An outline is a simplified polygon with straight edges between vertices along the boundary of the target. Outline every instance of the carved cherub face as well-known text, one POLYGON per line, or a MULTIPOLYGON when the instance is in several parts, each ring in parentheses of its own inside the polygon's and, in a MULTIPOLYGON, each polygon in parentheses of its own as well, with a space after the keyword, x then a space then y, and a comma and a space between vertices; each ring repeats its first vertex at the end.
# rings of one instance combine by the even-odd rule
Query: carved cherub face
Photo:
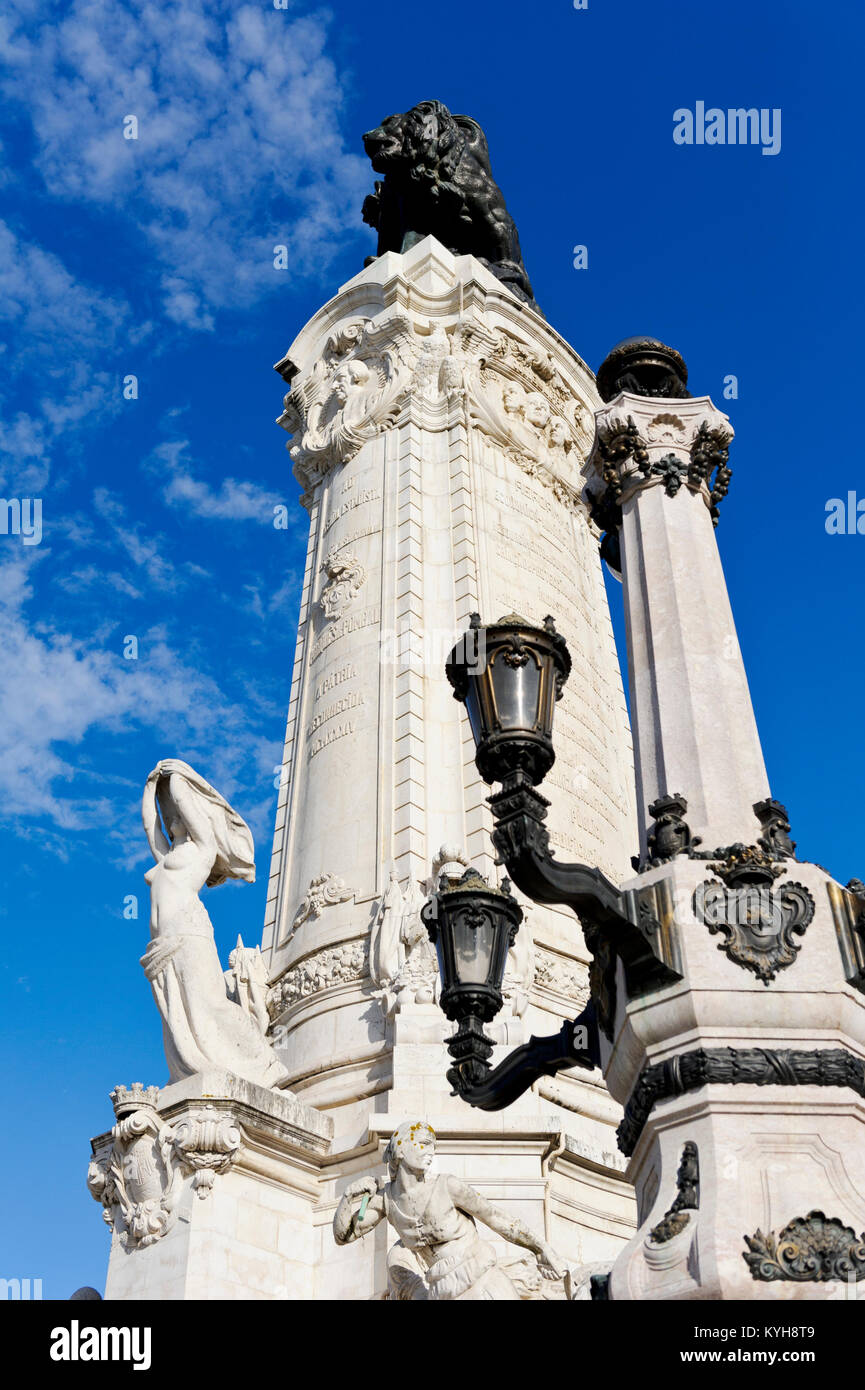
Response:
POLYGON ((550 411, 546 401, 540 393, 534 392, 526 398, 525 413, 526 420, 537 429, 544 429, 550 418, 550 411))
POLYGON ((555 447, 563 447, 567 438, 567 428, 565 422, 555 416, 550 423, 549 434, 550 443, 555 447))

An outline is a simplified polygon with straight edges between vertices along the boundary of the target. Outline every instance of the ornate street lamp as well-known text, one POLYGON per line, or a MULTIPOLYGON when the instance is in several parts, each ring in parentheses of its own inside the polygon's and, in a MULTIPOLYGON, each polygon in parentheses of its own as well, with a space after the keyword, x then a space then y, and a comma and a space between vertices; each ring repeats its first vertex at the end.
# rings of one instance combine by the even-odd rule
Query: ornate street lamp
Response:
POLYGON ((502 790, 489 798, 495 822, 492 838, 498 857, 519 889, 537 903, 569 905, 580 918, 588 948, 594 957, 592 976, 603 998, 593 998, 582 1014, 551 1037, 532 1038, 492 1070, 488 1060, 492 1047, 482 1028, 501 1008, 501 984, 509 942, 513 940, 522 915, 508 888, 492 889, 472 870, 455 884, 445 878, 424 909, 424 920, 438 953, 443 987, 442 1007, 460 1026, 448 1045, 456 1065, 447 1072, 455 1092, 472 1105, 489 1110, 504 1108, 538 1078, 575 1065, 591 1068, 599 1063, 598 1024, 610 1036, 617 957, 623 961, 629 994, 678 979, 663 927, 633 889, 622 893, 597 868, 557 862, 550 852, 545 820, 549 803, 536 789, 555 761, 552 739, 553 710, 572 666, 567 646, 549 616, 541 629, 512 614, 484 628, 477 614, 451 653, 445 670, 456 697, 466 705, 475 742, 477 767, 486 782, 502 781, 502 790))
POLYGON ((445 671, 457 698, 465 703, 477 749, 476 764, 485 782, 504 781, 511 772, 522 771, 536 786, 556 761, 552 741, 553 710, 571 670, 571 660, 564 638, 556 632, 553 619, 548 616, 540 629, 513 613, 484 628, 478 614, 471 615, 469 631, 452 650, 445 671))
POLYGON ((455 1064, 446 1073, 455 1093, 484 1110, 504 1108, 541 1075, 552 1075, 563 1067, 581 1065, 591 1069, 598 1061, 597 1050, 583 1020, 565 1023, 560 1033, 544 1038, 531 1038, 529 1043, 517 1048, 493 1070, 488 1062, 494 1046, 483 1030, 483 1023, 492 1021, 503 1005, 502 983, 509 949, 514 943, 523 914, 505 878, 500 889, 491 886, 471 867, 459 879, 442 875, 439 888, 425 904, 421 915, 436 950, 442 982, 441 1006, 447 1017, 459 1025, 447 1045, 455 1064))
POLYGON ((439 889, 426 903, 421 914, 437 953, 442 984, 441 1005, 447 1017, 460 1025, 447 1046, 457 1065, 447 1075, 456 1090, 485 1081, 493 1045, 483 1032, 483 1024, 492 1020, 503 1006, 502 985, 508 951, 514 943, 523 914, 505 879, 501 888, 492 887, 471 867, 458 879, 441 878, 439 889))

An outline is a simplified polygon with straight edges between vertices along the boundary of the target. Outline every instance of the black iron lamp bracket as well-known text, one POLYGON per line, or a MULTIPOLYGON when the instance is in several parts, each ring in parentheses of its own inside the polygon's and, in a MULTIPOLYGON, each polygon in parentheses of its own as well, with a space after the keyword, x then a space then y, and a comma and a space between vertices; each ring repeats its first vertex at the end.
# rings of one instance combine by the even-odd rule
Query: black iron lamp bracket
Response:
POLYGON ((559 1034, 533 1038, 513 1051, 494 1069, 464 1061, 452 1047, 456 1063, 447 1074, 456 1094, 476 1108, 495 1110, 506 1107, 540 1078, 577 1065, 589 1069, 600 1065, 599 1028, 611 1040, 615 1002, 616 959, 623 961, 627 996, 632 999, 681 980, 679 955, 670 920, 660 921, 655 915, 653 890, 619 890, 598 868, 557 862, 550 852, 546 818, 549 802, 537 791, 526 772, 509 773, 501 791, 488 798, 496 822, 492 836, 499 863, 506 866, 510 879, 534 902, 567 905, 579 916, 593 960, 591 971, 593 999, 579 1017, 564 1024, 559 1034))
POLYGON ((593 938, 599 935, 623 962, 630 996, 670 984, 681 978, 673 943, 652 910, 650 895, 636 890, 619 890, 600 870, 577 863, 558 863, 549 850, 549 833, 545 824, 549 803, 522 772, 511 775, 501 791, 488 798, 496 822, 491 836, 500 863, 504 864, 512 881, 534 902, 567 905, 577 914, 593 938))
POLYGON ((590 1070, 600 1064, 597 1029, 592 1003, 577 1019, 564 1022, 559 1033, 541 1037, 532 1036, 527 1043, 516 1048, 506 1056, 500 1064, 483 1075, 458 1061, 447 1071, 447 1078, 453 1087, 453 1092, 474 1107, 487 1111, 496 1111, 507 1107, 542 1076, 552 1076, 561 1070, 577 1066, 590 1070))

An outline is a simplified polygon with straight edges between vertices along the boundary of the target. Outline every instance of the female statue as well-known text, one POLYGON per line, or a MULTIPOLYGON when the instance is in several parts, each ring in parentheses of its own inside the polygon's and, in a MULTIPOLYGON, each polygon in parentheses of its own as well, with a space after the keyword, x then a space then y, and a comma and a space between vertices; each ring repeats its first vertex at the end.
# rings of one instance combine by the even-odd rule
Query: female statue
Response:
POLYGON ((435 1134, 430 1126, 420 1121, 399 1126, 384 1151, 391 1181, 380 1186, 371 1176, 350 1183, 338 1206, 333 1223, 335 1241, 341 1246, 360 1238, 386 1218, 402 1238, 388 1254, 389 1296, 404 1300, 518 1300, 517 1289, 497 1262, 494 1249, 479 1236, 475 1224, 478 1220, 510 1242, 534 1253, 541 1276, 549 1280, 564 1278, 565 1272, 551 1248, 517 1220, 512 1220, 464 1182, 447 1174, 429 1176, 435 1150, 435 1134))
POLYGON ((162 759, 147 778, 141 813, 155 864, 145 875, 151 891, 151 941, 141 962, 163 1019, 164 1046, 172 1082, 214 1066, 268 1088, 280 1085, 288 1077, 255 1016, 229 997, 209 917, 197 894, 204 885, 215 886, 230 878, 254 882, 255 874, 253 839, 248 827, 218 792, 183 761, 162 759))

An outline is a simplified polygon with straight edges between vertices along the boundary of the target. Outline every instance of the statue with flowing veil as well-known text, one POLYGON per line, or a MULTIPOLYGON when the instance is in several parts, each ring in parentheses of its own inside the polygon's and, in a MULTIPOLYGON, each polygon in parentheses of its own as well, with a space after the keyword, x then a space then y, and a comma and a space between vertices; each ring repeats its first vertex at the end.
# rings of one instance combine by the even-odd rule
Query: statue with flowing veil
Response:
POLYGON ((220 1068, 265 1087, 282 1086, 288 1075, 265 1036, 266 1014, 261 1008, 244 1007, 246 1000, 231 996, 219 959, 210 918, 198 895, 202 887, 219 885, 230 878, 255 882, 254 843, 248 826, 217 791, 190 766, 177 758, 160 761, 146 780, 142 805, 143 823, 156 864, 145 874, 151 893, 151 941, 141 961, 163 1020, 164 1044, 171 1082, 210 1068, 220 1068))

